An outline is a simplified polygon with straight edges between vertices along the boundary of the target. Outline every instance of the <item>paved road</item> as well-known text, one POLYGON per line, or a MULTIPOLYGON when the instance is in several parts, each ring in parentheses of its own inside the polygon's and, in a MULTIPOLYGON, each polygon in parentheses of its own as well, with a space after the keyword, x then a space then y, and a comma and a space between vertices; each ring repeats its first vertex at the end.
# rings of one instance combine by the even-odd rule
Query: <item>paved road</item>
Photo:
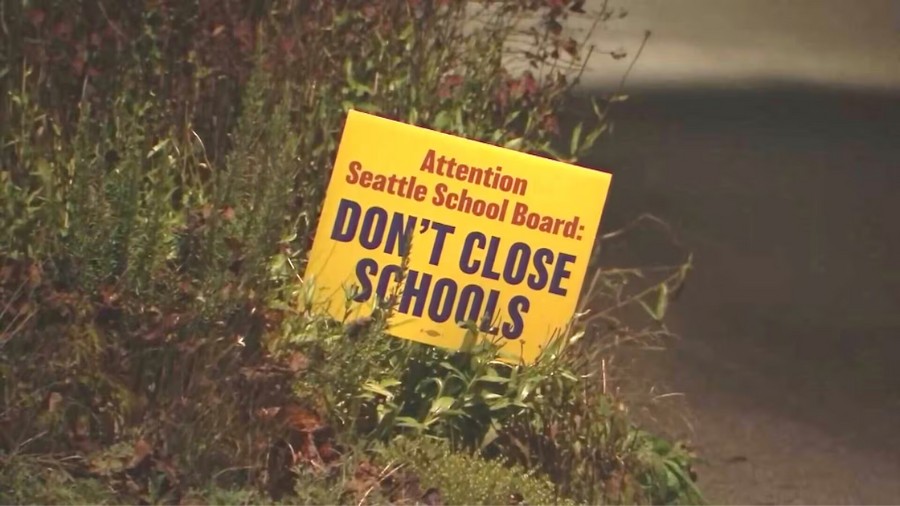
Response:
MULTIPOLYGON (((697 260, 683 296, 673 305, 671 325, 683 338, 665 354, 643 357, 640 370, 648 379, 685 393, 695 430, 689 436, 707 461, 700 469, 701 484, 715 503, 861 503, 900 504, 900 276, 900 96, 870 95, 846 92, 802 89, 746 92, 639 92, 613 113, 616 128, 587 163, 613 172, 615 178, 603 229, 607 231, 643 211, 651 211, 672 223, 697 260)), ((663 259, 668 252, 638 241, 634 257, 663 259)))

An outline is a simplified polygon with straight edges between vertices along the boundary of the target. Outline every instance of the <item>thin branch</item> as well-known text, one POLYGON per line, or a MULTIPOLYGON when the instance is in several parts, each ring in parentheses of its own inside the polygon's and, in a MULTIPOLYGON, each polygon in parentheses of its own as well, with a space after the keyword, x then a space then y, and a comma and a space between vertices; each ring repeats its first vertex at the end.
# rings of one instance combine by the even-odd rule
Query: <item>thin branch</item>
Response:
POLYGON ((360 500, 357 506, 362 506, 367 498, 371 493, 377 485, 395 473, 405 465, 402 464, 398 465, 389 471, 388 470, 392 464, 388 464, 384 469, 377 480, 368 488, 360 500))
MULTIPOLYGON (((28 314, 28 316, 20 321, 16 328, 10 331, 8 337, 3 338, 0 342, 0 347, 1 347, 11 340, 18 332, 22 330, 27 323, 33 318, 37 311, 33 311, 28 314)), ((10 325, 10 328, 15 323, 15 319, 10 325)))
POLYGON ((105 19, 113 30, 115 32, 123 39, 127 39, 128 38, 125 34, 119 27, 109 16, 102 1, 98 1, 97 3, 100 10, 105 19))
POLYGON ((643 213, 633 220, 624 226, 618 229, 600 236, 600 241, 604 241, 612 239, 622 235, 634 228, 644 221, 649 221, 655 223, 661 227, 666 231, 673 243, 680 247, 683 246, 669 224, 663 220, 649 213, 643 213))
POLYGON ((602 311, 591 316, 584 321, 585 324, 594 319, 603 316, 607 316, 612 312, 627 306, 637 301, 658 290, 660 286, 664 285, 682 278, 683 274, 679 271, 669 276, 659 283, 653 285, 643 290, 632 296, 626 298, 613 306, 607 308, 602 311))
MULTIPOLYGON (((627 80, 637 61, 640 57, 651 35, 651 30, 646 30, 642 41, 637 52, 622 77, 615 95, 621 95, 627 80)), ((607 106, 607 112, 613 107, 614 101, 611 101, 607 106)))
POLYGON ((4 317, 11 306, 12 306, 13 302, 20 293, 27 283, 27 279, 22 281, 22 282, 13 294, 11 295, 9 300, 0 313, 0 318, 4 317))

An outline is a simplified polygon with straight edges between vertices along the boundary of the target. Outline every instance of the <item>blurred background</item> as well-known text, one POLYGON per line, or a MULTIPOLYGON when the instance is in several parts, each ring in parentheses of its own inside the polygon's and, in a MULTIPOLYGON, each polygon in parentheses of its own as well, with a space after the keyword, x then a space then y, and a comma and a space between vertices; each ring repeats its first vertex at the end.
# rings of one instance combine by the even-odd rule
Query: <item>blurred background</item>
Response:
MULTIPOLYGON (((614 127, 584 164, 615 174, 602 229, 608 233, 647 210, 671 224, 684 248, 694 253, 695 265, 682 295, 671 307, 672 329, 681 337, 664 352, 643 355, 637 366, 657 388, 678 393, 689 414, 682 430, 706 460, 699 470, 701 487, 713 503, 900 503, 900 333, 900 26, 900 3, 893 0, 842 1, 838 0, 637 0, 608 3, 629 13, 593 35, 598 49, 628 52, 626 59, 595 58, 582 80, 585 96, 622 92, 629 97, 610 113, 614 127), (618 86, 631 65, 624 89, 618 86)), ((629 254, 663 263, 678 251, 643 233, 629 254)))

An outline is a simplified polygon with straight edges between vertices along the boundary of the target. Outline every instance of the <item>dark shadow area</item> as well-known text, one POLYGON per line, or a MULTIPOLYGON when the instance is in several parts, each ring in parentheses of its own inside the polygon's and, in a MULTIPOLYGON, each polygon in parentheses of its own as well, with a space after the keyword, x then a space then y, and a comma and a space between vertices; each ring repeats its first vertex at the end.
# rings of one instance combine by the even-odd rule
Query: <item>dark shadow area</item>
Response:
MULTIPOLYGON (((667 220, 695 256, 695 268, 680 299, 672 305, 671 326, 683 338, 662 356, 647 361, 648 373, 675 390, 686 392, 695 415, 698 446, 722 466, 745 466, 712 486, 711 499, 716 502, 900 502, 896 471, 900 460, 900 310, 900 94, 870 94, 834 90, 774 89, 751 91, 643 91, 616 105, 611 114, 615 127, 583 164, 615 174, 602 229, 610 231, 645 211, 667 220), (751 455, 768 445, 775 449, 768 465, 751 455), (763 466, 774 465, 775 482, 765 482, 763 466), (805 437, 812 441, 801 450, 790 450, 805 437), (766 490, 747 495, 754 481, 766 490), (842 470, 851 466, 863 467, 848 474, 842 470), (727 480, 745 480, 743 485, 728 484, 727 480), (743 443, 726 451, 722 446, 743 443), (778 480, 791 483, 779 489, 778 480), (789 471, 778 475, 778 465, 789 471)), ((665 260, 670 253, 657 249, 659 241, 637 239, 631 248, 635 258, 665 260)))

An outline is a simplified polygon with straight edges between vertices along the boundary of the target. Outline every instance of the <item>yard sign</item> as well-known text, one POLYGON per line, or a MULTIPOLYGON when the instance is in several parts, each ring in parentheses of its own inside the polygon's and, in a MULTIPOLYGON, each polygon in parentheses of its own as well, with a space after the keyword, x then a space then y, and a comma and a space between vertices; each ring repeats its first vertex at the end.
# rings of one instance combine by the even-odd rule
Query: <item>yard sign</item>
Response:
POLYGON ((343 319, 349 294, 356 317, 370 314, 377 300, 385 300, 400 287, 390 332, 397 337, 452 349, 459 349, 465 334, 459 322, 476 321, 482 331, 498 337, 507 358, 532 363, 550 338, 563 329, 574 314, 611 179, 611 175, 350 110, 344 129, 305 276, 315 288, 315 301, 327 305, 332 316, 343 319), (405 252, 409 262, 405 278, 398 287, 396 280, 405 252))

